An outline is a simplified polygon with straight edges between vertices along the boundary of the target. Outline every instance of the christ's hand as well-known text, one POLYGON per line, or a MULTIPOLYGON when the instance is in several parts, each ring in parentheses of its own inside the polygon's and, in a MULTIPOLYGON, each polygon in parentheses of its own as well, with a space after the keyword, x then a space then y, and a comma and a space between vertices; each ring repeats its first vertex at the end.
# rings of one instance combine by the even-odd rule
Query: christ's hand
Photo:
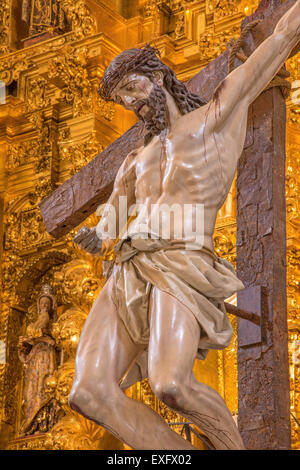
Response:
MULTIPOLYGON (((263 41, 244 63, 232 71, 215 91, 214 99, 218 106, 219 119, 216 129, 220 129, 224 132, 224 122, 233 123, 232 115, 238 115, 248 109, 249 105, 261 94, 272 79, 284 64, 292 51, 300 41, 300 0, 297 0, 295 4, 285 13, 279 21, 272 34, 264 41, 263 41)), ((239 135, 240 130, 235 127, 234 134, 239 135)))
POLYGON ((78 232, 74 238, 74 242, 78 244, 81 248, 90 253, 94 255, 100 252, 102 247, 102 242, 97 235, 96 231, 96 227, 92 228, 85 226, 78 231, 78 232))

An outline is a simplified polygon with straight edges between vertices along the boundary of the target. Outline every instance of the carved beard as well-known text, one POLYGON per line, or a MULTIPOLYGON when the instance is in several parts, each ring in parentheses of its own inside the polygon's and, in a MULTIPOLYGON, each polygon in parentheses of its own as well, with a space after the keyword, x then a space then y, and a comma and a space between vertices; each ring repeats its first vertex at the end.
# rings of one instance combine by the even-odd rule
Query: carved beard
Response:
POLYGON ((154 135, 159 135, 167 126, 167 102, 166 95, 164 91, 160 86, 155 83, 153 88, 148 98, 140 101, 140 105, 147 105, 149 109, 146 116, 141 116, 139 112, 136 113, 139 119, 143 120, 145 124, 146 132, 145 141, 145 145, 150 142, 154 135))

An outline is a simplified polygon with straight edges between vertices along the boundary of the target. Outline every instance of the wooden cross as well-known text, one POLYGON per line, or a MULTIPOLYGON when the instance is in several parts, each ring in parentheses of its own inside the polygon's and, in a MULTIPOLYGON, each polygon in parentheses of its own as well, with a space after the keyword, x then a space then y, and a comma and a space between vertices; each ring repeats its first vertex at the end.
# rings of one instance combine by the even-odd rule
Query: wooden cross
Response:
MULTIPOLYGON (((238 306, 257 313, 262 317, 262 328, 238 318, 238 358, 239 428, 247 449, 286 449, 290 447, 290 425, 289 384, 285 255, 286 251, 285 218, 285 102, 280 90, 277 86, 262 93, 249 109, 248 128, 244 151, 239 163, 237 178, 237 274, 247 288, 238 295, 238 306)), ((40 207, 48 232, 55 237, 60 237, 78 225, 107 200, 111 192, 117 171, 129 152, 143 143, 143 125, 139 122, 40 203, 40 207)), ((289 0, 283 4, 280 0, 262 0, 255 13, 243 21, 242 29, 251 21, 258 19, 263 20, 247 35, 243 49, 248 57, 258 45, 272 33, 278 21, 297 0, 289 0)), ((209 101, 217 85, 227 76, 229 51, 225 51, 186 84, 189 89, 209 101)), ((241 64, 238 58, 234 62, 235 67, 241 64)), ((298 46, 291 55, 298 51, 298 46)))

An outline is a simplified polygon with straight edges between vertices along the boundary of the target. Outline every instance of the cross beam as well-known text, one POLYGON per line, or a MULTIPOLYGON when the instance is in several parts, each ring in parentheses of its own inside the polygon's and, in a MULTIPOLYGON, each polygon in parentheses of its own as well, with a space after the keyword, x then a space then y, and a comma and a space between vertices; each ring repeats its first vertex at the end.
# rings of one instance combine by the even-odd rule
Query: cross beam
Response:
MULTIPOLYGON (((249 109, 247 136, 243 154, 239 160, 237 174, 237 275, 244 282, 246 289, 238 293, 238 306, 254 311, 259 300, 262 328, 258 335, 251 325, 238 317, 238 422, 240 431, 247 449, 289 449, 291 445, 290 414, 290 399, 286 289, 286 221, 285 198, 285 139, 286 107, 284 98, 279 88, 275 87, 262 93, 249 109)), ((265 12, 264 28, 270 30, 274 15, 278 20, 278 15, 287 4, 281 5, 281 0, 272 0, 265 12)), ((261 17, 267 2, 262 2, 257 11, 246 21, 251 21, 261 17)), ((254 41, 259 39, 261 33, 258 28, 254 35, 254 41)))
MULTIPOLYGON (((117 171, 129 152, 141 145, 143 141, 143 125, 139 122, 97 156, 76 174, 64 183, 40 203, 40 208, 47 230, 53 237, 58 238, 64 235, 77 226, 96 210, 99 205, 106 202, 112 190, 117 171)), ((229 52, 226 51, 209 64, 187 83, 188 88, 208 101, 212 98, 214 90, 227 75, 229 52)), ((246 47, 248 56, 264 40, 272 33, 278 21, 289 8, 294 4, 296 0, 289 0, 271 12, 270 7, 274 0, 261 0, 259 15, 263 20, 246 39, 246 47)), ((236 59, 235 66, 240 65, 240 61, 236 59)), ((295 48, 292 54, 297 53, 295 48)))

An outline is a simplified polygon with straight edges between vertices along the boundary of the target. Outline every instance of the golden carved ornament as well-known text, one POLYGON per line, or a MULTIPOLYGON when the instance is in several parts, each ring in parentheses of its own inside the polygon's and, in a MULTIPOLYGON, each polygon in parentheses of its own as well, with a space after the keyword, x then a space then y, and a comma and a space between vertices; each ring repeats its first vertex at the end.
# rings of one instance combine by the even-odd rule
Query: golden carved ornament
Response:
POLYGON ((294 324, 297 322, 289 322, 289 358, 290 380, 291 425, 292 448, 299 449, 300 441, 300 425, 299 421, 300 413, 300 336, 299 319, 298 321, 298 325, 294 324))
POLYGON ((286 62, 287 68, 287 69, 290 73, 290 79, 291 81, 296 80, 300 80, 300 55, 298 52, 298 54, 294 56, 286 62))
POLYGON ((68 104, 73 106, 74 116, 79 116, 86 113, 92 112, 99 115, 110 122, 113 118, 115 113, 115 107, 113 102, 106 102, 99 97, 98 92, 98 80, 95 82, 93 73, 89 74, 87 61, 88 51, 85 47, 75 49, 69 45, 60 50, 58 56, 49 63, 49 79, 59 79, 64 85, 60 92, 60 100, 68 104))
POLYGON ((290 106, 288 109, 287 120, 288 122, 294 125, 299 125, 300 123, 300 112, 299 105, 293 105, 295 106, 290 106))
POLYGON ((29 69, 32 65, 25 53, 21 54, 5 57, 7 58, 0 58, 0 80, 4 81, 7 86, 13 81, 18 81, 20 73, 25 71, 29 69))
POLYGON ((87 48, 82 48, 76 49, 68 45, 60 50, 58 56, 50 62, 49 67, 48 75, 50 79, 58 79, 62 81, 64 85, 60 93, 60 100, 68 104, 73 106, 74 117, 91 111, 92 100, 91 93, 91 85, 88 77, 87 64, 87 48))
POLYGON ((286 64, 288 72, 290 73, 290 77, 287 79, 290 81, 292 88, 291 92, 290 99, 287 104, 288 105, 287 114, 287 120, 289 124, 296 126, 295 131, 300 123, 300 109, 299 105, 300 99, 300 52, 292 58, 288 60, 286 64))
POLYGON ((99 94, 98 93, 98 84, 94 84, 92 88, 92 104, 93 110, 97 116, 97 114, 99 115, 103 118, 108 121, 112 121, 115 115, 115 106, 114 102, 107 102, 100 98, 99 94))
MULTIPOLYGON (((50 235, 46 232, 43 220, 40 212, 37 208, 33 209, 30 208, 8 214, 7 220, 6 237, 5 246, 6 250, 12 250, 19 254, 21 250, 28 249, 33 246, 48 243, 50 239, 50 235)), ((40 189, 39 195, 43 198, 43 191, 40 189)), ((39 190, 38 181, 37 183, 37 190, 39 190)), ((53 189, 47 186, 48 190, 52 190, 53 189)))
POLYGON ((76 350, 79 340, 80 334, 84 324, 87 317, 86 313, 79 309, 72 307, 63 313, 59 318, 56 323, 52 324, 52 334, 56 341, 56 342, 60 349, 62 349, 64 354, 64 360, 75 359, 76 350))
POLYGON ((157 1, 155 0, 148 0, 145 5, 144 8, 144 16, 145 18, 149 17, 154 16, 158 13, 158 8, 157 1))
POLYGON ((35 45, 34 49, 29 49, 30 54, 23 49, 16 51, 11 54, 7 54, 2 56, 0 55, 0 80, 2 80, 8 85, 14 80, 18 80, 21 72, 26 72, 34 66, 33 61, 34 57, 54 51, 60 50, 66 43, 70 42, 72 38, 66 34, 65 36, 53 38, 51 41, 45 44, 44 42, 35 45))
POLYGON ((74 39, 81 39, 96 33, 97 31, 97 27, 95 19, 93 18, 89 9, 86 5, 86 0, 62 0, 63 9, 66 14, 68 21, 72 26, 72 29, 74 33, 73 36, 74 39))
POLYGON ((12 295, 12 288, 14 287, 17 280, 21 273, 25 263, 19 256, 11 252, 7 252, 3 255, 2 262, 2 287, 4 291, 2 299, 6 303, 12 295))
POLYGON ((214 15, 216 20, 229 16, 233 15, 239 12, 239 7, 236 2, 228 0, 214 0, 213 3, 213 9, 214 15))
MULTIPOLYGON (((300 251, 299 247, 291 245, 287 250, 287 267, 288 265, 287 274, 287 285, 288 307, 288 315, 289 321, 297 321, 299 316, 300 304, 300 281, 299 283, 300 275, 300 271, 299 267, 300 263, 300 251)), ((300 322, 298 326, 300 332, 300 322)))
POLYGON ((300 224, 300 215, 299 217, 300 208, 299 206, 300 202, 300 145, 296 144, 287 144, 286 177, 286 207, 287 221, 288 237, 293 236, 291 237, 298 236, 299 232, 300 224))
POLYGON ((175 39, 178 39, 184 36, 185 32, 185 16, 184 11, 182 11, 178 14, 175 26, 175 39))
POLYGON ((30 140, 20 143, 10 145, 7 153, 9 173, 12 173, 17 168, 22 165, 27 165, 32 161, 35 171, 39 173, 46 170, 50 170, 49 163, 50 165, 50 158, 49 154, 50 152, 49 129, 45 123, 39 133, 39 138, 37 139, 30 140))
POLYGON ((9 45, 10 19, 10 0, 2 0, 0 4, 0 55, 6 54, 9 50, 9 45))
POLYGON ((47 436, 45 435, 43 436, 33 437, 18 439, 11 441, 8 446, 8 450, 44 450, 45 448, 45 441, 47 436))
POLYGON ((68 361, 59 366, 57 370, 53 374, 48 376, 45 381, 45 390, 48 395, 52 398, 54 398, 61 407, 64 413, 68 413, 71 411, 68 405, 68 398, 73 384, 74 378, 74 361, 68 361))
POLYGON ((41 77, 37 77, 30 80, 28 80, 26 92, 25 103, 24 108, 25 106, 25 112, 31 112, 47 108, 51 103, 50 97, 47 94, 47 81, 41 77))
POLYGON ((214 21, 218 21, 224 18, 229 16, 233 16, 239 13, 244 15, 248 15, 252 14, 259 4, 259 0, 206 0, 206 12, 214 14, 214 21))
POLYGON ((4 285, 4 291, 3 300, 9 305, 20 305, 25 310, 34 299, 39 289, 39 282, 43 280, 44 283, 52 281, 52 275, 51 270, 58 270, 61 265, 69 261, 71 257, 67 250, 52 250, 54 249, 40 253, 37 249, 33 254, 31 250, 29 257, 27 251, 16 254, 9 252, 5 252, 5 259, 8 263, 7 270, 7 278, 10 273, 10 277, 4 285))
MULTIPOLYGON (((40 177, 39 177, 35 183, 35 193, 37 197, 37 202, 41 201, 43 199, 49 195, 56 188, 56 184, 52 181, 51 175, 45 175, 40 177)), ((44 223, 42 226, 44 230, 46 232, 45 228, 44 223)))
POLYGON ((230 263, 235 264, 236 258, 235 235, 234 231, 224 229, 222 232, 216 231, 213 238, 214 240, 215 251, 217 255, 228 260, 230 263))
POLYGON ((65 15, 62 6, 62 2, 59 0, 51 0, 51 3, 47 0, 22 0, 22 20, 27 23, 29 30, 29 36, 35 36, 44 33, 51 33, 59 31, 61 32, 66 29, 65 15))
POLYGON ((60 135, 58 145, 60 158, 64 160, 70 162, 71 166, 70 171, 70 176, 76 173, 99 153, 104 149, 102 145, 98 142, 96 137, 95 132, 92 132, 87 140, 82 143, 74 144, 70 137, 70 133, 69 129, 64 129, 60 135))
POLYGON ((239 0, 239 10, 248 16, 252 14, 257 8, 259 3, 259 0, 239 0))
POLYGON ((67 416, 63 417, 52 429, 50 433, 48 434, 44 444, 44 448, 50 450, 97 450, 101 449, 102 440, 105 430, 92 422, 82 417, 81 415, 70 412, 67 416))
POLYGON ((34 158, 38 151, 40 146, 38 140, 31 140, 27 141, 17 144, 13 144, 9 146, 7 155, 8 159, 8 166, 9 170, 13 170, 21 165, 28 163, 30 159, 34 158))
POLYGON ((225 51, 228 43, 230 39, 239 37, 240 33, 239 27, 234 26, 223 31, 221 35, 216 35, 213 31, 209 30, 202 34, 199 38, 198 42, 201 52, 201 58, 202 58, 208 61, 211 61, 225 51))
POLYGON ((191 5, 193 3, 195 3, 195 1, 183 0, 170 0, 169 2, 169 6, 173 12, 177 12, 178 10, 182 10, 185 6, 187 7, 191 5))
POLYGON ((104 281, 101 277, 102 270, 101 259, 97 257, 92 261, 76 259, 64 265, 61 270, 56 272, 54 276, 54 284, 57 295, 60 296, 62 303, 71 303, 75 306, 82 309, 88 313, 103 285, 104 281))

